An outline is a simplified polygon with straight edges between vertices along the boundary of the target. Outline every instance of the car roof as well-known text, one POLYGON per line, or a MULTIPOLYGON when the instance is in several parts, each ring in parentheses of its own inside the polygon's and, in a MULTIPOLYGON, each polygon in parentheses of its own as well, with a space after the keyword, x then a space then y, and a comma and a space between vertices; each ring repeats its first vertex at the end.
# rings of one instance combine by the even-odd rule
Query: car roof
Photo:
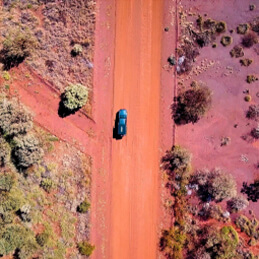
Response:
POLYGON ((119 112, 120 115, 126 115, 127 117, 127 110, 125 109, 120 109, 119 112))

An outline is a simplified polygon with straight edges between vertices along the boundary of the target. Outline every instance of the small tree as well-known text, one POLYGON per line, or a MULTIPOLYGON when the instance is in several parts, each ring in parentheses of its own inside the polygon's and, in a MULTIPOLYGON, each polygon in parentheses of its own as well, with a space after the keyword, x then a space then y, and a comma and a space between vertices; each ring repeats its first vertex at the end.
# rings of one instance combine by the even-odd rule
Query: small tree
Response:
POLYGON ((92 245, 86 241, 85 241, 78 243, 78 249, 80 254, 83 255, 90 256, 94 250, 96 248, 94 247, 96 246, 92 245))
POLYGON ((13 144, 14 146, 12 154, 13 158, 15 164, 18 168, 25 169, 41 160, 43 156, 43 151, 41 147, 40 146, 39 140, 32 134, 27 134, 23 136, 15 137, 13 140, 13 144))
POLYGON ((73 111, 79 109, 85 105, 87 101, 88 97, 88 91, 86 87, 80 84, 70 84, 65 90, 65 91, 62 96, 62 102, 64 106, 67 110, 73 111))
POLYGON ((49 234, 45 232, 43 232, 41 233, 36 235, 36 240, 38 244, 42 247, 44 247, 47 243, 49 238, 49 234))
POLYGON ((41 187, 48 193, 49 193, 55 188, 55 184, 52 179, 48 178, 45 178, 41 181, 40 186, 41 187))
POLYGON ((204 116, 209 109, 211 105, 212 99, 212 95, 211 90, 207 87, 202 87, 198 86, 188 90, 178 95, 176 104, 172 104, 173 117, 176 124, 186 124, 191 122, 193 123, 197 122, 200 118, 204 116))
POLYGON ((22 62, 27 57, 31 55, 31 51, 35 48, 37 44, 35 39, 29 31, 30 30, 10 30, 5 39, 2 44, 3 44, 3 48, 0 53, 1 61, 4 65, 4 70, 9 70, 11 67, 16 66, 22 62))
POLYGON ((86 213, 90 208, 90 203, 86 200, 84 201, 77 207, 77 211, 81 213, 86 213))
POLYGON ((233 197, 232 199, 227 202, 228 207, 231 212, 238 212, 246 208, 249 204, 248 200, 244 197, 242 196, 236 196, 238 197, 233 197))
POLYGON ((215 201, 219 202, 225 199, 229 199, 235 196, 237 192, 236 187, 236 183, 232 175, 228 174, 224 172, 219 169, 216 169, 211 172, 213 174, 212 176, 212 180, 209 184, 208 192, 209 192, 215 201))
POLYGON ((16 101, 12 101, 5 99, 1 99, 0 102, 0 128, 3 134, 6 136, 14 137, 15 135, 27 133, 32 127, 33 126, 31 114, 23 107, 15 102, 16 101))

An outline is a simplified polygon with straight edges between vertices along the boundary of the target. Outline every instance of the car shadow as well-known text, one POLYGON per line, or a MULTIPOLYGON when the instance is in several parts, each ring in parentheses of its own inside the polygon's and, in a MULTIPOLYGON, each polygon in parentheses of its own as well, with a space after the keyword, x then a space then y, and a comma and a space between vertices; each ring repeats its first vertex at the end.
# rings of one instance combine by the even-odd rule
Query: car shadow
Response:
POLYGON ((123 136, 117 134, 118 130, 119 115, 119 111, 118 113, 117 111, 116 116, 113 129, 113 138, 117 140, 119 140, 123 138, 123 136))

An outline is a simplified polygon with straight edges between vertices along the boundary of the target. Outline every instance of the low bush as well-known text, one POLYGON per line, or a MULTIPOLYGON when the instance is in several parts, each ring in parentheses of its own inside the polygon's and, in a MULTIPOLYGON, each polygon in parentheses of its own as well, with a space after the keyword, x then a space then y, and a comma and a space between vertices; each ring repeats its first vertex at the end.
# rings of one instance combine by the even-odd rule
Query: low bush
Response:
POLYGON ((210 109, 212 100, 212 94, 211 90, 207 87, 203 87, 199 86, 185 91, 181 93, 177 96, 176 103, 173 104, 172 107, 173 118, 176 124, 180 124, 195 123, 202 117, 206 114, 206 112, 210 109))
POLYGON ((55 188, 55 184, 52 179, 48 178, 45 178, 41 181, 40 186, 41 187, 48 193, 49 193, 55 188))
POLYGON ((246 208, 249 204, 248 200, 245 197, 241 196, 236 196, 238 197, 233 197, 232 199, 227 202, 228 209, 233 213, 238 212, 246 208))
POLYGON ((251 136, 255 139, 259 139, 259 124, 257 127, 252 129, 251 134, 251 136))
POLYGON ((13 137, 19 134, 24 134, 31 130, 33 125, 32 121, 32 117, 30 113, 23 107, 20 105, 16 103, 18 102, 8 100, 4 98, 0 100, 0 129, 3 135, 13 137))
POLYGON ((77 211, 81 213, 86 213, 90 208, 90 203, 86 200, 84 201, 77 207, 77 211))
POLYGON ((174 146, 169 150, 167 151, 165 155, 162 159, 162 163, 163 169, 167 171, 169 175, 177 173, 188 170, 190 166, 191 160, 191 154, 185 149, 179 146, 174 146))
POLYGON ((41 233, 36 235, 36 242, 42 247, 44 247, 47 243, 49 239, 49 234, 45 232, 43 232, 41 233))
POLYGON ((236 187, 236 183, 232 175, 228 174, 220 169, 219 168, 215 168, 215 169, 208 171, 210 170, 202 170, 198 171, 192 176, 191 183, 199 185, 198 186, 198 194, 201 199, 201 200, 206 201, 214 200, 217 202, 230 199, 236 196, 237 192, 236 187))
POLYGON ((220 21, 216 23, 216 32, 218 33, 222 33, 226 31, 227 30, 227 26, 225 22, 224 21, 220 21))
POLYGON ((245 24, 239 24, 237 28, 237 33, 240 34, 246 34, 247 30, 248 32, 249 26, 246 22, 245 24))
POLYGON ((259 105, 250 105, 248 110, 246 114, 246 117, 249 119, 255 120, 259 119, 259 105))
POLYGON ((210 254, 211 258, 220 259, 236 258, 237 254, 236 250, 239 240, 238 235, 234 228, 231 226, 225 226, 219 230, 215 229, 216 228, 211 228, 209 233, 205 240, 205 246, 206 252, 210 254))
POLYGON ((36 248, 36 244, 34 236, 32 231, 21 226, 15 225, 11 225, 4 230, 1 235, 0 242, 0 254, 3 255, 8 255, 11 253, 13 254, 15 250, 21 251, 22 250, 27 250, 27 254, 31 254, 36 251, 32 249, 34 248, 32 247, 36 248), (31 250, 29 252, 26 248, 26 246, 29 246, 31 250))
POLYGON ((245 181, 243 184, 243 188, 242 186, 241 192, 246 194, 248 196, 248 200, 250 200, 254 202, 258 202, 257 201, 259 198, 259 180, 257 179, 255 180, 254 181, 254 182, 248 185, 245 181))
POLYGON ((83 255, 90 256, 94 250, 96 248, 94 247, 96 246, 92 245, 86 241, 85 241, 78 243, 78 249, 80 254, 83 255))
POLYGON ((9 192, 13 186, 15 182, 14 177, 13 175, 6 173, 4 174, 0 174, 0 192, 2 191, 9 192))
POLYGON ((39 140, 32 134, 27 134, 23 136, 21 135, 18 137, 14 137, 13 141, 13 145, 14 147, 12 153, 13 160, 15 165, 20 169, 25 169, 38 162, 42 159, 43 155, 43 150, 40 145, 39 140))
POLYGON ((13 67, 19 65, 22 61, 23 63, 24 59, 31 55, 32 50, 37 46, 35 38, 32 35, 29 31, 30 30, 9 30, 9 32, 6 37, 2 43, 3 47, 0 53, 0 57, 1 61, 4 65, 4 70, 8 70, 13 67))
POLYGON ((65 90, 65 91, 62 95, 61 99, 64 106, 67 110, 73 111, 79 109, 85 105, 87 101, 88 97, 88 89, 84 86, 80 84, 70 84, 65 90))
POLYGON ((250 237, 255 238, 257 241, 259 238, 258 221, 255 219, 249 219, 245 216, 244 215, 240 215, 235 221, 236 226, 243 232, 250 237))
POLYGON ((249 82, 249 84, 254 82, 258 80, 258 78, 254 75, 247 75, 247 79, 246 80, 248 84, 249 82))
POLYGON ((0 167, 3 167, 7 165, 10 161, 11 153, 11 149, 9 145, 4 139, 0 137, 0 167))
POLYGON ((168 258, 173 259, 179 259, 183 258, 183 248, 186 241, 186 234, 184 234, 182 230, 178 226, 174 226, 168 230, 164 230, 162 234, 162 236, 160 240, 160 249, 165 253, 168 258))
POLYGON ((75 44, 73 47, 72 51, 71 52, 72 57, 73 56, 77 56, 81 54, 83 50, 83 49, 82 45, 78 44, 75 44))
POLYGON ((240 62, 241 65, 247 67, 251 65, 253 61, 254 60, 250 59, 244 58, 246 59, 241 59, 240 62))
POLYGON ((259 33, 259 17, 257 17, 254 19, 253 20, 250 24, 252 30, 255 32, 259 33))
POLYGON ((252 98, 252 96, 250 95, 246 95, 244 98, 245 101, 247 102, 251 102, 252 98))
POLYGON ((244 56, 244 50, 242 46, 238 45, 236 45, 230 52, 231 57, 239 58, 244 56))
POLYGON ((231 36, 224 36, 220 39, 222 40, 220 41, 223 46, 227 46, 231 44, 232 44, 232 42, 233 40, 231 36))
POLYGON ((250 32, 245 35, 244 36, 242 39, 242 45, 247 48, 249 48, 253 46, 254 44, 258 43, 258 39, 257 35, 253 32, 250 32))

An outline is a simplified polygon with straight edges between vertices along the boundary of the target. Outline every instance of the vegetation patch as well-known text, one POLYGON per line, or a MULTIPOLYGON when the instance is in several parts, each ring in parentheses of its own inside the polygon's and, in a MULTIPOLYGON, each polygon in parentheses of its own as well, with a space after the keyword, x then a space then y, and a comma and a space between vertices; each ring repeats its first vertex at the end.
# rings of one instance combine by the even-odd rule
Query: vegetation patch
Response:
POLYGON ((95 248, 96 247, 92 245, 86 241, 84 241, 79 243, 78 244, 78 250, 81 255, 83 255, 90 256, 94 250, 95 248))
POLYGON ((250 83, 249 84, 254 82, 257 81, 258 81, 258 77, 254 75, 247 75, 246 81, 248 82, 246 83, 250 83))
POLYGON ((236 45, 230 52, 231 57, 239 58, 244 56, 244 51, 242 46, 238 45, 236 45))
POLYGON ((256 122, 259 118, 259 105, 250 105, 248 110, 246 114, 246 117, 249 119, 256 120, 256 122))
POLYGON ((250 59, 244 58, 246 59, 240 59, 240 64, 243 66, 247 67, 251 65, 253 61, 254 60, 250 59))
POLYGON ((245 101, 247 102, 251 102, 252 98, 251 95, 246 95, 244 98, 245 101))
POLYGON ((84 213, 88 212, 88 211, 90 208, 90 204, 88 200, 83 201, 77 208, 77 211, 80 213, 84 213))
POLYGON ((246 24, 239 24, 236 30, 238 34, 244 34, 242 35, 246 34, 249 28, 249 24, 245 23, 246 24))
POLYGON ((245 182, 243 183, 243 187, 241 191, 241 192, 246 194, 248 198, 248 200, 251 200, 253 202, 257 202, 257 201, 259 198, 259 180, 257 179, 255 179, 254 182, 248 185, 249 184, 245 182))
POLYGON ((180 124, 195 123, 205 115, 210 108, 211 106, 212 97, 212 93, 210 89, 208 87, 204 86, 199 86, 185 91, 179 94, 176 99, 176 103, 173 104, 172 107, 173 118, 176 124, 180 124))
POLYGON ((235 213, 245 209, 249 204, 248 200, 245 197, 241 196, 235 196, 237 197, 233 197, 232 199, 227 202, 227 205, 230 211, 235 213))
POLYGON ((242 45, 247 48, 249 48, 253 46, 254 44, 258 43, 258 39, 257 35, 253 32, 251 32, 247 33, 247 34, 243 36, 242 41, 242 45))
POLYGON ((29 30, 22 30, 16 29, 18 30, 9 30, 7 35, 3 42, 2 41, 3 46, 2 50, 0 52, 0 60, 4 65, 4 69, 7 70, 15 66, 17 66, 22 62, 23 62, 25 58, 29 57, 31 54, 33 49, 37 46, 35 38, 32 35, 29 30))
POLYGON ((232 42, 233 40, 231 36, 224 36, 220 39, 222 40, 220 41, 223 46, 227 46, 231 44, 232 44, 232 42))

